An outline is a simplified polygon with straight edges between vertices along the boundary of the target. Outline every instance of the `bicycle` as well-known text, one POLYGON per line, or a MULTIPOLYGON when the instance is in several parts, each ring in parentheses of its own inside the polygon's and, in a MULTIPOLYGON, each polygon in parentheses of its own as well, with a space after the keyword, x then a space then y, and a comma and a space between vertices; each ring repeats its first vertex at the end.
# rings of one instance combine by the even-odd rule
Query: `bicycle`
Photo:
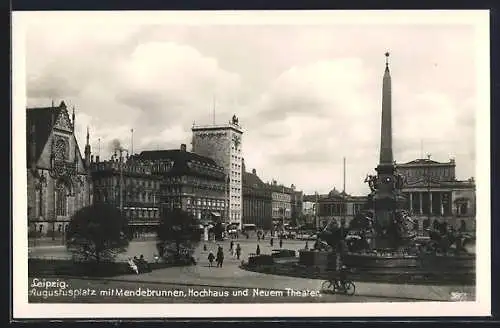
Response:
POLYGON ((347 295, 351 296, 355 294, 355 287, 356 289, 354 282, 349 280, 345 280, 342 285, 342 283, 339 279, 335 278, 327 280, 325 280, 322 284, 322 288, 321 286, 322 291, 329 292, 333 294, 338 293, 346 294, 347 295))

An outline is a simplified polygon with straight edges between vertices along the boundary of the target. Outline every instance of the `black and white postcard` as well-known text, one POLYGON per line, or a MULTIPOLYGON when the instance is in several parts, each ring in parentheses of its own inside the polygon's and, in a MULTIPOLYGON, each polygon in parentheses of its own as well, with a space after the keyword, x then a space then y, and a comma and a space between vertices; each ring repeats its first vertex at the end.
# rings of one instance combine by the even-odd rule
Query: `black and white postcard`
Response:
POLYGON ((485 316, 490 312, 489 11, 383 11, 55 12, 13 12, 13 177, 14 181, 13 258, 14 318, 192 318, 206 317, 485 316))

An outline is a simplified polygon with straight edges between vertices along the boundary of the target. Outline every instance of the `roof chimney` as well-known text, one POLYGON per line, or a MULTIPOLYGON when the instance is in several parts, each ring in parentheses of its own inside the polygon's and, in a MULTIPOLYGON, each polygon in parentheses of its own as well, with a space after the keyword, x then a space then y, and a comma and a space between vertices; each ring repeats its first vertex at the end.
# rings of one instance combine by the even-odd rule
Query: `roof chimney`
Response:
POLYGON ((254 169, 256 168, 252 169, 252 174, 256 175, 256 169, 254 169))
POLYGON ((186 148, 187 150, 186 145, 187 144, 181 144, 180 149, 181 151, 186 152, 186 148))

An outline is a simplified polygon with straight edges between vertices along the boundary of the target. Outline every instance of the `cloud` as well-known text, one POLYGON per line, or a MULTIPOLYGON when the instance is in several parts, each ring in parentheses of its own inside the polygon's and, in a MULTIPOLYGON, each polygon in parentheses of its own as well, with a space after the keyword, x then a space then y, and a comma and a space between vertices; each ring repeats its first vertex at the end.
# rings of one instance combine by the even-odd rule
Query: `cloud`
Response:
POLYGON ((192 47, 169 42, 150 42, 138 46, 129 57, 123 59, 118 70, 120 84, 116 96, 116 100, 126 106, 140 110, 141 116, 149 127, 159 124, 164 125, 179 121, 188 122, 198 118, 193 114, 204 109, 208 113, 215 97, 219 103, 228 102, 235 94, 240 86, 239 75, 223 70, 219 67, 216 59, 204 56, 192 47))
POLYGON ((84 24, 60 24, 56 21, 29 27, 27 35, 27 89, 29 106, 45 106, 63 100, 69 105, 75 105, 77 116, 77 137, 82 150, 85 144, 86 126, 90 126, 91 142, 94 153, 98 152, 99 138, 101 158, 111 155, 109 143, 116 138, 125 148, 130 148, 132 127, 134 131, 134 151, 161 148, 178 148, 181 143, 190 144, 192 123, 211 123, 214 117, 217 123, 227 122, 235 112, 245 131, 242 144, 247 168, 255 168, 264 181, 275 179, 287 185, 293 184, 307 192, 326 192, 342 185, 342 158, 347 157, 347 192, 362 194, 369 191, 362 181, 367 173, 372 173, 377 164, 380 139, 381 88, 384 65, 383 53, 390 48, 391 58, 394 157, 400 163, 420 157, 421 149, 437 160, 444 161, 456 156, 459 179, 474 175, 475 117, 477 94, 475 86, 475 64, 479 59, 474 57, 474 30, 466 25, 446 26, 326 26, 237 26, 139 25, 132 23, 115 26, 104 21, 84 24))

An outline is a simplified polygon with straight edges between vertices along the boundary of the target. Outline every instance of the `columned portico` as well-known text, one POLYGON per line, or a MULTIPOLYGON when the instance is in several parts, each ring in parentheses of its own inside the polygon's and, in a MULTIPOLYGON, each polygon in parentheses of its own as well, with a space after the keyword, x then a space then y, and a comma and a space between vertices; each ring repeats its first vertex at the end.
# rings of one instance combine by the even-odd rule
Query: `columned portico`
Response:
POLYGON ((433 213, 433 208, 432 204, 433 206, 432 195, 433 193, 432 192, 428 192, 429 206, 429 214, 432 215, 433 213))
POLYGON ((420 204, 419 210, 419 214, 423 214, 423 194, 421 191, 419 194, 419 203, 420 201, 419 206, 420 204))

